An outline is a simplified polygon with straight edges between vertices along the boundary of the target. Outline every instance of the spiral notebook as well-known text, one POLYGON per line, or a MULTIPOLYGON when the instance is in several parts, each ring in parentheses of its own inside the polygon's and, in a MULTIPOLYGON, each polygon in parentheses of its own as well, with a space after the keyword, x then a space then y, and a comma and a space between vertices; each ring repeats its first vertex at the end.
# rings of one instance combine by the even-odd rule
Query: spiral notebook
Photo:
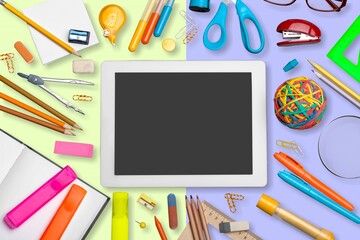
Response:
MULTIPOLYGON (((39 240, 61 203, 72 186, 72 183, 48 203, 17 229, 10 229, 2 219, 12 209, 19 203, 54 175, 62 169, 53 162, 35 151, 0 129, 0 219, 0 239, 13 240, 25 239, 30 240, 39 240)), ((63 240, 84 239, 109 201, 108 197, 95 189, 78 178, 73 183, 79 185, 87 191, 86 195, 61 238, 63 240)))

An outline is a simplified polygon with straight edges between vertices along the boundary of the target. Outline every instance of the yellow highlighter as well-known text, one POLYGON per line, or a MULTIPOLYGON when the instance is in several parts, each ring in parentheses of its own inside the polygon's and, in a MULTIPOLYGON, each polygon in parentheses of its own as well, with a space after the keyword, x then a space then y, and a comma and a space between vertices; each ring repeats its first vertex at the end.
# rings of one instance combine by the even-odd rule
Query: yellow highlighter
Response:
POLYGON ((311 236, 317 240, 335 240, 333 233, 327 230, 318 228, 308 222, 304 220, 292 213, 279 207, 279 202, 272 198, 264 194, 263 193, 260 199, 257 204, 257 207, 272 216, 275 214, 279 216, 283 220, 311 236))
POLYGON ((129 46, 128 48, 130 52, 135 52, 140 42, 142 37, 145 30, 151 14, 157 1, 158 0, 149 0, 147 7, 146 7, 142 17, 138 24, 136 29, 129 46))
POLYGON ((117 192, 113 193, 113 198, 112 219, 112 235, 111 239, 114 240, 128 240, 128 193, 126 192, 117 192))

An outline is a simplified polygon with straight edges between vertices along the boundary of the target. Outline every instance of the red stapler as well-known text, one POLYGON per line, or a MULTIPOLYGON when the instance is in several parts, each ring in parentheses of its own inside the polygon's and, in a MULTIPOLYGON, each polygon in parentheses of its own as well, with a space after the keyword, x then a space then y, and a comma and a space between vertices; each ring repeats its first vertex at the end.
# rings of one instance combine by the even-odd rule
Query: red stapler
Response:
POLYGON ((320 42, 321 30, 314 24, 308 21, 301 19, 289 19, 279 24, 276 31, 282 33, 284 39, 291 39, 288 41, 278 42, 277 45, 281 47, 282 46, 289 46, 303 44, 315 43, 320 42))

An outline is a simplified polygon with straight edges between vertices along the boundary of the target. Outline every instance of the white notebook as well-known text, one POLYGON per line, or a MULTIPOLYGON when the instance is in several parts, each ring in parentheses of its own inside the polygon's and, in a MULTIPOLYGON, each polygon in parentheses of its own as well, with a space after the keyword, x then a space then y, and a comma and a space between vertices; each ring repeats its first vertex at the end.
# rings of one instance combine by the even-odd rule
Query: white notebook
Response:
POLYGON ((10 229, 3 220, 7 213, 49 179, 62 169, 54 163, 0 130, 0 227, 0 239, 13 240, 18 240, 22 239, 31 240, 38 240, 42 235, 73 184, 76 184, 88 191, 63 235, 61 240, 76 240, 84 239, 108 202, 109 198, 84 182, 78 179, 72 183, 42 208, 18 228, 14 229, 10 229))
MULTIPOLYGON (((94 45, 98 43, 98 39, 88 13, 82 0, 47 0, 39 4, 22 11, 25 15, 57 37, 78 51, 94 45), (70 29, 82 30, 90 32, 90 40, 88 45, 68 43, 68 34, 70 29)), ((70 54, 65 50, 31 27, 29 26, 30 31, 40 57, 43 64, 46 64, 70 54)))

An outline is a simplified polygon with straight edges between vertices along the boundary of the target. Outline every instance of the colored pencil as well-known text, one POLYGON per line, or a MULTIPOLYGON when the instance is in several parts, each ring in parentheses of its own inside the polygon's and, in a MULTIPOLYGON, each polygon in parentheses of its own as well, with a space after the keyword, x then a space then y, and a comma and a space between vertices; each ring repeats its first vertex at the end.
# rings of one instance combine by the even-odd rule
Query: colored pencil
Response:
POLYGON ((350 88, 322 67, 312 61, 308 60, 311 65, 325 77, 335 84, 344 91, 357 101, 360 102, 360 95, 355 92, 350 88))
POLYGON ((200 200, 198 196, 196 196, 197 198, 197 204, 198 208, 201 221, 204 232, 205 232, 206 240, 211 240, 207 223, 204 213, 202 205, 200 200))
POLYGON ((1 5, 32 27, 39 32, 62 48, 70 53, 75 55, 81 57, 73 48, 61 40, 45 29, 26 16, 22 13, 6 2, 2 0, 0 0, 0 5, 1 5))
POLYGON ((34 108, 15 99, 11 97, 0 92, 0 100, 1 98, 17 106, 34 114, 51 122, 61 127, 72 130, 74 129, 69 125, 44 113, 34 108))
POLYGON ((161 240, 167 240, 167 237, 164 231, 160 222, 157 218, 158 217, 154 216, 155 224, 161 238, 161 240))
POLYGON ((191 205, 194 217, 197 230, 199 234, 199 238, 200 240, 204 240, 203 230, 202 229, 201 222, 198 209, 197 208, 196 204, 191 194, 190 197, 191 205))
POLYGON ((0 110, 9 114, 23 119, 48 128, 53 130, 64 134, 69 135, 75 136, 75 134, 74 134, 69 130, 61 127, 44 121, 33 117, 14 110, 0 105, 0 110))
POLYGON ((1 75, 0 76, 0 81, 1 81, 13 89, 29 99, 40 106, 54 115, 63 121, 67 123, 71 126, 78 129, 82 130, 80 126, 76 124, 76 123, 59 112, 45 103, 28 92, 12 82, 1 75))
POLYGON ((360 102, 355 99, 348 94, 348 93, 343 90, 337 85, 328 79, 326 78, 318 72, 314 70, 312 70, 315 75, 321 80, 325 83, 332 88, 346 99, 351 103, 356 106, 356 107, 360 109, 360 102))
POLYGON ((199 240, 199 234, 198 234, 196 225, 192 209, 191 205, 187 198, 187 196, 185 196, 186 206, 188 216, 189 220, 189 222, 191 229, 194 240, 199 240))

